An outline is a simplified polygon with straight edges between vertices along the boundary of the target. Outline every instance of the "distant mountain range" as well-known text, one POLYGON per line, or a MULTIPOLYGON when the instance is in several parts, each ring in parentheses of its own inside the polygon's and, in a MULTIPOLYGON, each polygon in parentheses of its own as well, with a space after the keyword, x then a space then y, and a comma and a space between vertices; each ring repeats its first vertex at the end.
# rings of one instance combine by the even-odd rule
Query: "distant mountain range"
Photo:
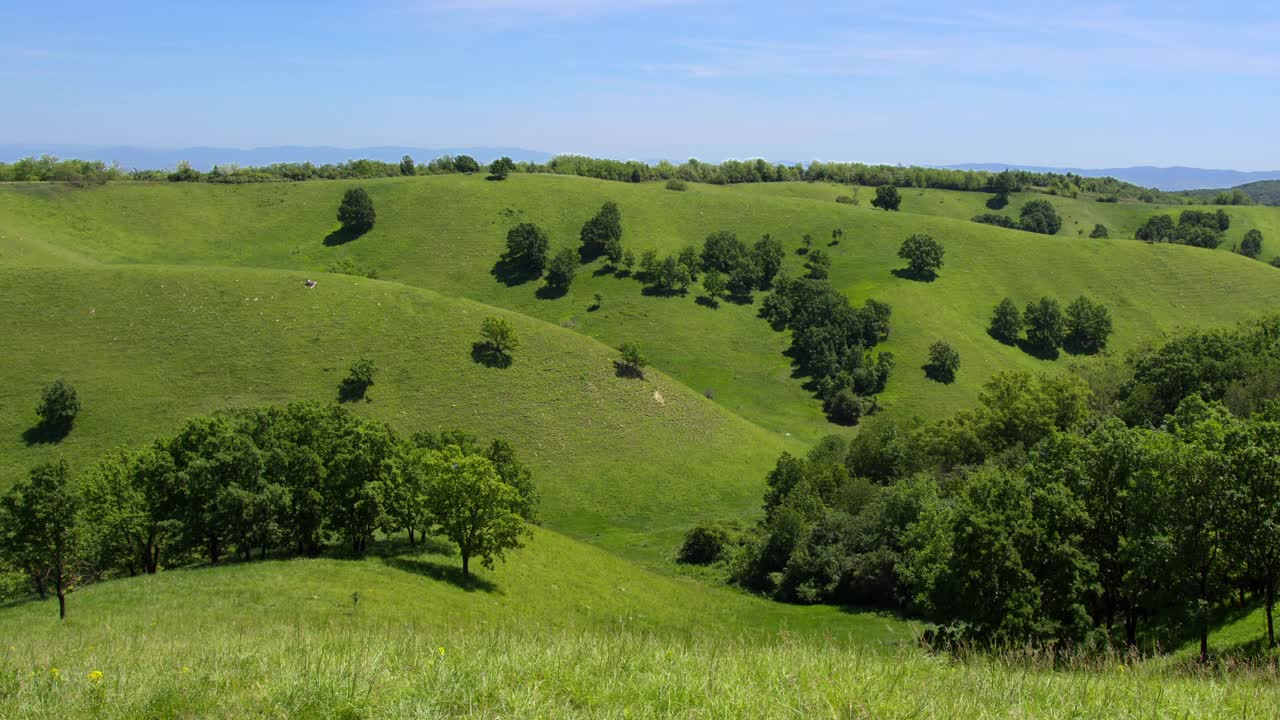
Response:
POLYGON ((1091 169, 1013 165, 994 163, 973 163, 945 166, 952 169, 1001 171, 1007 168, 1038 172, 1071 173, 1089 177, 1111 177, 1141 186, 1168 191, 1178 191, 1211 188, 1229 188, 1252 182, 1271 180, 1280 180, 1280 170, 1268 171, 1244 171, 1182 167, 1136 166, 1132 167, 1091 169))
POLYGON ((181 161, 188 161, 196 170, 207 171, 217 164, 237 164, 241 166, 257 166, 288 162, 337 163, 355 159, 370 159, 397 163, 406 153, 421 163, 445 155, 468 154, 483 164, 507 155, 516 161, 545 162, 554 154, 517 148, 496 147, 432 148, 389 146, 346 148, 326 146, 276 146, 245 149, 209 147, 153 148, 119 145, 57 144, 0 144, 0 161, 11 161, 25 157, 48 154, 63 158, 91 159, 117 163, 124 169, 172 169, 181 161))

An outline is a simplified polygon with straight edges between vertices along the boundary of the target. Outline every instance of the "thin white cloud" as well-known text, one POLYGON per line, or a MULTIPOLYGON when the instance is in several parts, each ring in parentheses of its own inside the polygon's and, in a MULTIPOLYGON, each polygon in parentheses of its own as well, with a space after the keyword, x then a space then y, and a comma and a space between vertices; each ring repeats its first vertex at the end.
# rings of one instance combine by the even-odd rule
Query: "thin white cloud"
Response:
POLYGON ((479 14, 495 13, 562 18, 615 14, 639 10, 689 4, 692 0, 429 0, 423 4, 429 9, 469 12, 479 14))

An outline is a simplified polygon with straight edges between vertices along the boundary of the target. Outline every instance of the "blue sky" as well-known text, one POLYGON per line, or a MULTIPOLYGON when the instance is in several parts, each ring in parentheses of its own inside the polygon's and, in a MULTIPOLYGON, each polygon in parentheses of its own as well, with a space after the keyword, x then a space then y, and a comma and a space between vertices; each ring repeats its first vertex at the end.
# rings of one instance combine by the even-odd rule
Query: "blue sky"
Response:
POLYGON ((391 0, 383 2, 133 2, 122 8, 112 3, 0 0, 0 143, 115 143, 151 146, 376 145, 450 146, 499 145, 627 158, 748 157, 938 164, 985 161, 1093 167, 1147 164, 1280 169, 1280 3, 1101 3, 791 2, 739 3, 714 0, 391 0))

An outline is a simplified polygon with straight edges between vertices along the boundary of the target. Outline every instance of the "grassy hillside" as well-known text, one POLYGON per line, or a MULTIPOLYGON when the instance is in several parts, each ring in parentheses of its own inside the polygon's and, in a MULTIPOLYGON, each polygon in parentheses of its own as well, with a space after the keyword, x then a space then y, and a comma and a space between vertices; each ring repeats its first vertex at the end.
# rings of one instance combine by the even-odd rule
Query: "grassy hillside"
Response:
POLYGON ((475 364, 469 354, 483 316, 503 311, 417 289, 340 275, 320 277, 318 288, 306 290, 303 273, 201 268, 101 267, 0 270, 7 303, 0 315, 0 373, 9 379, 0 389, 0 477, 13 478, 37 462, 62 455, 81 467, 115 445, 144 442, 175 429, 185 417, 229 407, 307 399, 336 399, 338 383, 358 356, 374 358, 381 370, 367 402, 353 404, 358 412, 388 421, 403 431, 460 427, 483 435, 508 437, 534 469, 548 524, 573 535, 645 556, 668 553, 681 530, 701 518, 752 513, 759 506, 764 473, 782 450, 804 448, 748 423, 655 370, 643 381, 616 377, 611 363, 617 353, 585 336, 510 313, 523 343, 511 368, 497 369, 475 364), (60 445, 27 444, 23 433, 35 423, 34 402, 43 383, 64 376, 78 388, 84 408, 71 434, 60 445))
POLYGON ((1160 663, 1130 665, 1124 658, 1109 658, 1069 671, 1002 657, 959 661, 927 654, 910 643, 912 628, 902 621, 830 608, 775 605, 731 592, 641 571, 626 562, 542 530, 506 564, 466 584, 457 582, 458 560, 434 549, 358 560, 297 560, 180 571, 92 586, 72 595, 70 620, 60 626, 49 603, 26 603, 0 609, 0 716, 15 718, 78 717, 124 718, 231 717, 346 718, 377 717, 972 717, 1251 717, 1274 707, 1280 695, 1273 673, 1245 673, 1217 683, 1160 663))
MULTIPOLYGON (((806 231, 823 247, 836 226, 847 230, 845 241, 827 249, 834 257, 833 280, 858 300, 873 296, 893 304, 895 312, 890 344, 900 363, 884 397, 892 413, 936 417, 974 403, 978 385, 1001 368, 1063 368, 1067 362, 1046 363, 995 343, 984 332, 990 308, 1007 293, 1021 304, 1047 293, 1067 301, 1082 291, 1111 306, 1117 322, 1112 350, 1119 352, 1180 325, 1228 323, 1280 299, 1280 276, 1274 268, 1236 256, 1180 247, 1152 247, 1126 240, 1098 241, 1066 236, 1050 238, 967 222, 987 196, 939 191, 906 191, 903 213, 886 213, 863 206, 840 205, 814 196, 839 192, 838 186, 796 183, 726 187, 691 185, 687 192, 670 192, 657 183, 635 185, 571 177, 515 175, 501 184, 466 175, 365 182, 379 210, 378 226, 365 236, 338 246, 326 245, 338 199, 352 183, 324 182, 238 186, 121 183, 82 191, 43 186, 0 188, 0 235, 105 262, 246 265, 316 271, 343 257, 378 270, 383 278, 501 306, 596 338, 609 345, 638 340, 648 351, 652 362, 697 392, 710 391, 716 402, 761 427, 808 442, 836 429, 821 417, 818 402, 800 387, 782 353, 788 340, 756 317, 756 307, 725 304, 715 311, 683 298, 646 297, 636 281, 598 273, 599 263, 582 270, 570 294, 554 300, 538 299, 536 283, 507 287, 491 274, 508 226, 526 220, 548 226, 555 245, 576 245, 579 226, 607 199, 620 203, 627 245, 669 251, 700 240, 711 230, 727 227, 750 241, 767 231, 795 250, 806 231), (897 245, 910 233, 924 230, 940 238, 949 250, 940 280, 927 285, 895 277, 897 245), (925 379, 921 370, 929 344, 940 337, 952 342, 963 358, 958 382, 944 387, 925 379), (600 311, 588 312, 595 291, 606 298, 600 311), (932 204, 946 211, 926 215, 932 204)), ((1072 212, 1150 212, 1152 208, 1072 201, 1072 212)), ((1280 213, 1268 208, 1231 208, 1268 219, 1280 213)), ((793 272, 803 259, 790 255, 793 272)))

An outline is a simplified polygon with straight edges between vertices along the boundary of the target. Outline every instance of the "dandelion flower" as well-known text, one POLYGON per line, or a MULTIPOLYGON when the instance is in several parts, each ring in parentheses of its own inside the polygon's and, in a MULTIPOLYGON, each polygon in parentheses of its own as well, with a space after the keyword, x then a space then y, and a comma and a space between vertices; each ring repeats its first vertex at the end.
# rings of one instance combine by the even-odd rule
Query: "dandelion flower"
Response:
POLYGON ((87 678, 92 682, 96 683, 102 680, 103 674, 102 670, 93 670, 87 674, 87 678))
POLYGON ((1126 671, 1124 665, 1120 665, 1116 668, 1119 673, 1123 673, 1126 671))
POLYGON ((61 675, 60 670, 56 667, 51 667, 49 671, 50 675, 55 679, 60 679, 61 675))
POLYGON ((437 652, 440 657, 444 657, 446 653, 446 651, 444 647, 438 647, 437 652))
POLYGON ((182 674, 183 673, 189 673, 191 672, 191 668, 187 666, 183 666, 181 669, 182 674))

